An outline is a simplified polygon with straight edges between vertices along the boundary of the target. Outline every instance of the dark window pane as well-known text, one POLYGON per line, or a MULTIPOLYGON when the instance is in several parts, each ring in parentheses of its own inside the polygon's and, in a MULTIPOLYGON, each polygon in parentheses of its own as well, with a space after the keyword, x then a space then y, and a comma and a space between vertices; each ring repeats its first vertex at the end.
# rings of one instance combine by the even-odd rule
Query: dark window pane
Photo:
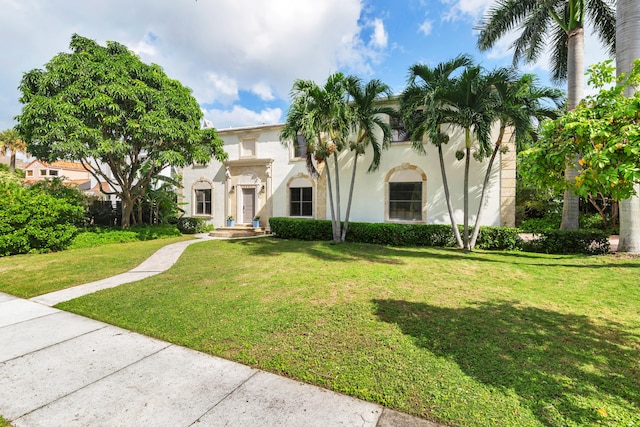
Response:
POLYGON ((290 189, 290 216, 313 216, 312 187, 295 187, 290 189))
POLYGON ((298 135, 294 147, 294 157, 306 157, 307 151, 307 142, 304 136, 300 135, 298 135))
POLYGON ((409 182, 393 183, 389 183, 389 218, 399 220, 418 221, 422 221, 422 182, 409 182))

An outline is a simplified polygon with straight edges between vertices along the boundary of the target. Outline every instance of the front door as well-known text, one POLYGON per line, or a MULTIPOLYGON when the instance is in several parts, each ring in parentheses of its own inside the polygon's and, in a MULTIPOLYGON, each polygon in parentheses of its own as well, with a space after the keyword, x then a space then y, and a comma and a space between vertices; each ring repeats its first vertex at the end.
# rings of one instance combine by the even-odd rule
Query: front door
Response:
POLYGON ((242 211, 242 223, 251 223, 255 214, 255 190, 252 188, 242 188, 242 198, 243 202, 242 211))

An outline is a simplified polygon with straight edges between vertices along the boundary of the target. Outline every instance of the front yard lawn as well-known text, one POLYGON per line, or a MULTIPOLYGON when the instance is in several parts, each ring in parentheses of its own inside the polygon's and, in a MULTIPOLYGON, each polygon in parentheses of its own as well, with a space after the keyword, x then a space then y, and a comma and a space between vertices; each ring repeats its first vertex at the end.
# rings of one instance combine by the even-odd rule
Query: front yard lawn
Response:
MULTIPOLYGON (((59 307, 181 345, 315 384, 429 419, 455 425, 510 426, 640 425, 640 260, 613 255, 595 257, 546 255, 512 252, 477 252, 465 254, 453 249, 396 248, 373 245, 255 239, 232 241, 209 241, 190 246, 175 266, 164 274, 63 303, 59 307)), ((37 264, 43 255, 37 255, 30 263, 37 264)))
POLYGON ((134 268, 160 248, 168 244, 194 238, 191 236, 180 236, 182 237, 142 241, 120 244, 108 244, 92 247, 75 249, 45 254, 29 254, 0 257, 0 291, 25 298, 29 298, 39 295, 94 281, 122 273, 134 268))

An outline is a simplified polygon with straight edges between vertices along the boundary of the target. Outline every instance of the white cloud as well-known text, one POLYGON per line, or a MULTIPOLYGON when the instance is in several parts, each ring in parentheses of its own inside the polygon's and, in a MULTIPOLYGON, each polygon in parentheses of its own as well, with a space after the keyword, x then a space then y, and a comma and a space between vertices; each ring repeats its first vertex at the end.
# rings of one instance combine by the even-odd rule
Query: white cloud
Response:
POLYGON ((431 34, 433 26, 433 21, 431 20, 425 19, 423 23, 420 25, 419 30, 421 32, 426 36, 428 36, 431 34))
POLYGON ((282 117, 282 110, 279 108, 267 108, 259 112, 253 111, 243 107, 236 105, 230 110, 211 109, 205 112, 205 118, 211 121, 216 129, 225 129, 256 125, 281 123, 282 117))
POLYGON ((369 25, 373 26, 374 30, 371 36, 371 42, 370 40, 371 45, 375 48, 382 49, 387 47, 388 41, 388 35, 385 29, 383 21, 381 19, 377 18, 369 25))
POLYGON ((388 42, 388 35, 382 22, 373 21, 374 27, 366 27, 361 24, 363 0, 242 0, 206 0, 179 2, 172 0, 113 0, 98 3, 81 0, 33 0, 25 1, 3 0, 0 22, 0 91, 16 101, 0 107, 0 128, 11 126, 11 120, 20 110, 17 87, 23 72, 41 67, 59 52, 67 52, 71 34, 76 33, 103 43, 107 40, 114 40, 126 45, 137 53, 143 61, 159 63, 169 76, 192 88, 193 94, 201 104, 237 102, 239 91, 253 92, 266 102, 275 98, 286 99, 296 77, 323 81, 329 73, 342 69, 349 72, 369 71, 388 42), (363 30, 374 29, 371 39, 362 40, 363 30))
POLYGON ((270 87, 267 83, 263 82, 258 82, 251 88, 251 92, 259 96, 262 100, 266 101, 270 101, 275 99, 275 98, 270 87))
POLYGON ((226 75, 221 75, 214 72, 210 72, 205 84, 206 88, 204 89, 206 94, 204 97, 208 102, 219 102, 226 105, 230 104, 239 98, 238 89, 238 84, 236 80, 226 75))
POLYGON ((495 3, 495 0, 441 0, 442 3, 446 5, 450 5, 443 15, 443 20, 447 21, 466 20, 470 20, 475 21, 479 20, 484 13, 491 5, 495 3))

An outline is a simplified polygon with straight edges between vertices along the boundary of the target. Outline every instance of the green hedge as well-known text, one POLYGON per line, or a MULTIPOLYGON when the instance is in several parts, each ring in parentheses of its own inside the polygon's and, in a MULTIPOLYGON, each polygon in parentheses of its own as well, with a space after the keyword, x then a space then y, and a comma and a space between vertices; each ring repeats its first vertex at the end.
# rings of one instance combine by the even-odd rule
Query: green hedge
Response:
POLYGON ((535 239, 525 243, 523 246, 523 250, 531 252, 536 252, 554 254, 578 254, 599 255, 608 253, 610 249, 609 233, 602 230, 554 230, 550 231, 545 231, 535 235, 535 239))
POLYGON ((184 234, 192 234, 203 233, 209 231, 210 227, 206 224, 205 220, 201 218, 189 217, 182 217, 177 220, 177 226, 180 231, 184 234))
MULTIPOLYGON (((520 229, 514 228, 482 226, 476 244, 476 248, 490 250, 520 250, 553 254, 581 254, 596 255, 609 253, 610 248, 608 232, 601 230, 588 230, 566 231, 554 230, 544 231, 536 235, 536 240, 524 242, 520 235, 520 229)), ((397 246, 455 247, 455 239, 450 225, 428 224, 411 224, 367 223, 351 222, 349 226, 346 241, 397 246)), ((272 232, 279 238, 311 241, 332 239, 331 221, 274 217, 269 220, 272 232)))
MULTIPOLYGON (((450 225, 432 224, 406 224, 350 222, 346 238, 347 241, 397 246, 418 246, 453 247, 457 244, 450 225)), ((273 233, 280 238, 302 240, 332 240, 331 220, 316 220, 275 217, 270 219, 270 226, 273 233)), ((517 229, 497 227, 481 227, 476 246, 481 249, 516 250, 522 243, 517 229)))
POLYGON ((76 236, 69 248, 73 249, 98 246, 115 243, 124 243, 137 241, 152 240, 164 238, 177 237, 182 234, 175 225, 152 225, 144 224, 130 227, 126 229, 115 227, 98 226, 87 228, 76 236))

